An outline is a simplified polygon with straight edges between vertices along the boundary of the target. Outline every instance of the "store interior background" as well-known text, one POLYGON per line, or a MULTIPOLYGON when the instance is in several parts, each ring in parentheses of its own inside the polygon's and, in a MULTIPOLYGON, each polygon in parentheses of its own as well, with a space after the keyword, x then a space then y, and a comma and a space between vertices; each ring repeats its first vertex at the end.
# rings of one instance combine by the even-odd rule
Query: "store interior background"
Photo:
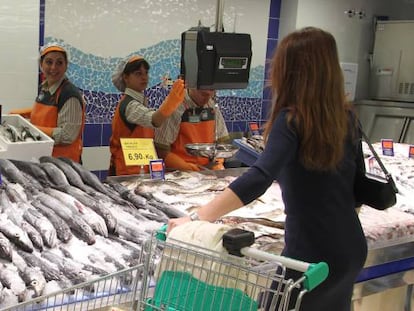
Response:
MULTIPOLYGON (((155 1, 115 0, 39 0, 0 0, 0 103, 5 114, 12 108, 31 106, 36 96, 39 78, 38 63, 38 53, 39 45, 53 41, 61 42, 69 49, 71 60, 67 75, 83 92, 87 101, 87 114, 84 138, 83 162, 85 167, 94 172, 101 178, 105 178, 109 162, 109 139, 111 132, 111 119, 119 94, 112 84, 110 78, 113 69, 121 58, 134 53, 145 55, 151 65, 149 87, 147 91, 152 106, 157 107, 168 91, 161 81, 166 74, 175 79, 179 71, 180 45, 180 34, 201 22, 203 26, 211 26, 214 32, 217 0, 159 0, 155 1)), ((225 31, 251 34, 253 55, 248 89, 241 90, 224 90, 218 92, 219 107, 223 112, 229 131, 235 133, 245 133, 249 121, 265 122, 270 104, 270 96, 266 88, 266 73, 270 59, 279 39, 294 29, 311 25, 331 31, 337 40, 341 62, 358 64, 358 73, 356 80, 355 100, 368 98, 369 65, 368 58, 373 42, 373 16, 386 16, 390 19, 414 19, 414 0, 262 0, 258 1, 240 0, 224 0, 223 26, 225 31), (363 12, 362 18, 357 15, 350 17, 344 12, 349 10, 363 12)))
MULTIPOLYGON (((174 79, 178 72, 180 49, 179 41, 181 33, 201 22, 206 27, 215 23, 217 0, 211 0, 44 0, 0 0, 0 102, 4 114, 13 108, 32 106, 39 82, 38 59, 39 45, 54 40, 65 44, 70 52, 72 60, 67 74, 75 84, 82 89, 87 100, 87 122, 84 133, 84 149, 83 158, 84 166, 102 178, 106 176, 109 160, 108 142, 111 130, 111 117, 119 95, 110 80, 111 73, 119 59, 133 53, 143 54, 151 64, 149 92, 151 105, 157 106, 168 91, 162 86, 162 77, 168 73, 174 79)), ((225 0, 223 24, 226 31, 251 33, 253 44, 253 55, 249 87, 243 90, 219 91, 219 102, 230 132, 244 132, 249 121, 265 121, 270 103, 269 92, 265 89, 268 63, 279 39, 292 30, 309 25, 323 28, 333 33, 337 41, 341 62, 358 64, 358 73, 356 80, 355 101, 369 98, 368 88, 369 78, 369 56, 373 42, 374 29, 373 24, 374 16, 386 16, 392 20, 414 20, 414 0, 286 0, 225 0), (362 19, 357 15, 350 17, 344 12, 349 10, 363 12, 362 19)), ((371 304, 363 310, 402 310, 402 306, 396 306, 394 298, 399 295, 402 303, 405 289, 383 293, 381 299, 369 296, 362 304, 355 303, 355 310, 362 310, 363 305, 371 304)))

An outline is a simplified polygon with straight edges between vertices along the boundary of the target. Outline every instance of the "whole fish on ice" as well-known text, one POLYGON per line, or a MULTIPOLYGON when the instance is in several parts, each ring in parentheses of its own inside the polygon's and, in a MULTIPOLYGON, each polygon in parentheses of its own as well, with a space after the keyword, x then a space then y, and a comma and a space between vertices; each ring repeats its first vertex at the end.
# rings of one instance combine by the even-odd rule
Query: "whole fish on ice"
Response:
POLYGON ((12 242, 18 247, 25 251, 30 253, 33 252, 34 248, 33 244, 30 239, 27 235, 21 228, 16 225, 8 218, 6 214, 0 214, 0 231, 12 242))

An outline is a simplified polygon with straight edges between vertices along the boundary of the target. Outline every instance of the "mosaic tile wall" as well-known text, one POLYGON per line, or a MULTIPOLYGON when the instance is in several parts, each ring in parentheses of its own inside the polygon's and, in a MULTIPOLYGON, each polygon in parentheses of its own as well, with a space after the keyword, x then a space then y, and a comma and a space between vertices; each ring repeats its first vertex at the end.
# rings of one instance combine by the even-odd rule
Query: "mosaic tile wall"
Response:
MULTIPOLYGON (((44 44, 51 42, 57 42, 63 44, 69 52, 70 58, 70 63, 67 74, 71 81, 82 90, 87 101, 86 118, 86 124, 84 134, 84 147, 108 146, 111 131, 111 120, 120 95, 111 82, 111 73, 122 57, 106 57, 86 52, 81 48, 70 44, 63 33, 63 38, 56 35, 48 35, 48 21, 45 17, 49 6, 56 10, 58 3, 54 0, 41 0, 41 7, 40 42, 44 44)), ((265 121, 268 113, 270 102, 269 93, 264 89, 267 64, 277 44, 281 0, 270 0, 270 10, 267 17, 265 12, 263 18, 268 19, 268 30, 266 52, 266 58, 261 65, 251 66, 248 88, 241 90, 219 90, 217 100, 230 132, 245 132, 249 121, 257 121, 261 123, 265 121)), ((135 54, 145 55, 145 57, 151 65, 149 87, 146 91, 150 106, 158 107, 168 93, 168 89, 162 84, 162 76, 168 75, 173 78, 179 74, 179 68, 175 65, 180 63, 180 54, 181 44, 179 39, 160 40, 154 44, 141 49, 130 51, 128 55, 135 54)), ((96 172, 99 177, 104 177, 105 172, 96 172)), ((58 11, 58 15, 66 13, 58 11)))

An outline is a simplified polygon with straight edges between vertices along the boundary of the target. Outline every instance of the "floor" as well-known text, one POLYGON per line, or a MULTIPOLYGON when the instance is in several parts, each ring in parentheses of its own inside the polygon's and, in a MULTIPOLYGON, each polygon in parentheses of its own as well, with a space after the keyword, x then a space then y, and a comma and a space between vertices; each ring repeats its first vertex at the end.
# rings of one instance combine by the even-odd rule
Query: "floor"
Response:
POLYGON ((411 306, 410 310, 405 310, 405 299, 407 291, 407 286, 392 289, 376 294, 368 296, 358 300, 354 301, 353 306, 353 311, 414 311, 414 296, 411 300, 411 306))

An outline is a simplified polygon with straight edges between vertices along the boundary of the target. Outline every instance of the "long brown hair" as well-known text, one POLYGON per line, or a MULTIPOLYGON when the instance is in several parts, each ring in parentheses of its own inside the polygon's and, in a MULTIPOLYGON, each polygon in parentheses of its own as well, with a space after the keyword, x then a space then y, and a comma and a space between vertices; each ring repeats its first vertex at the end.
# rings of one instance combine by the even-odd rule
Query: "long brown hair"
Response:
POLYGON ((272 60, 270 74, 271 88, 273 99, 273 105, 270 118, 265 126, 264 136, 266 141, 273 123, 280 111, 285 108, 289 109, 288 116, 288 123, 295 128, 300 140, 299 157, 302 164, 308 169, 322 171, 332 171, 336 169, 344 154, 344 141, 347 134, 347 112, 345 106, 344 84, 342 72, 339 62, 336 43, 334 38, 330 33, 314 27, 307 27, 287 35, 279 44, 272 60))

